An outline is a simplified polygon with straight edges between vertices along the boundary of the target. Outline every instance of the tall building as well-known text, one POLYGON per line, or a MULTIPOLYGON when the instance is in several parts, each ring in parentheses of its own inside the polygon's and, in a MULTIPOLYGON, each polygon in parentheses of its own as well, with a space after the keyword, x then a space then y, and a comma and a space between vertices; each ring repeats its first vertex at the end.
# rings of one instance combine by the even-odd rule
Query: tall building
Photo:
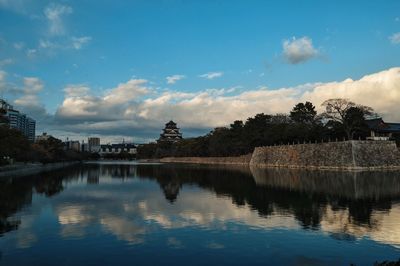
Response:
POLYGON ((101 149, 100 142, 100 138, 96 137, 92 137, 88 138, 88 146, 89 152, 95 153, 99 153, 101 149))
POLYGON ((78 152, 81 151, 81 146, 79 141, 72 141, 68 140, 64 142, 63 141, 64 147, 64 149, 67 150, 73 150, 78 152))
POLYGON ((182 139, 182 135, 179 130, 176 123, 171 120, 167 123, 165 124, 165 128, 163 129, 163 133, 161 134, 159 139, 158 142, 164 142, 162 141, 170 142, 174 142, 178 141, 182 139))
POLYGON ((8 124, 10 128, 16 129, 20 131, 32 142, 35 140, 35 136, 36 122, 35 120, 22 113, 21 113, 17 110, 16 110, 4 100, 0 99, 0 109, 6 114, 3 114, 6 119, 7 119, 6 123, 8 124))
POLYGON ((31 118, 27 117, 27 121, 26 132, 25 134, 31 142, 34 142, 35 140, 36 125, 36 121, 31 118))

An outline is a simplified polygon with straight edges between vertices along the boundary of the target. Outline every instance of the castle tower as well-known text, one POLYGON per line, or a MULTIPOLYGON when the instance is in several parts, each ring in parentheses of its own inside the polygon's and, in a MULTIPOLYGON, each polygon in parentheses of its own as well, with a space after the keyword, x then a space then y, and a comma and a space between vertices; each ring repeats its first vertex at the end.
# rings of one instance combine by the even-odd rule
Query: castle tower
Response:
POLYGON ((158 141, 159 142, 165 141, 170 142, 174 142, 178 141, 182 139, 182 135, 179 130, 176 123, 171 120, 167 124, 166 122, 165 127, 162 134, 160 134, 160 137, 158 141))

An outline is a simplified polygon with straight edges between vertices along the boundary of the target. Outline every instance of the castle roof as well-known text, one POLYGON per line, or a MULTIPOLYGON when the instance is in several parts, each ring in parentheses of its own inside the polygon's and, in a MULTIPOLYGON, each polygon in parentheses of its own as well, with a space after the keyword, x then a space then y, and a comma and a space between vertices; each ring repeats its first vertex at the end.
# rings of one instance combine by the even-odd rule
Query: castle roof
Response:
POLYGON ((162 134, 160 134, 160 137, 158 141, 176 141, 182 139, 182 135, 176 125, 177 125, 174 121, 170 120, 169 122, 165 124, 165 127, 162 134))
POLYGON ((176 123, 174 121, 170 120, 169 122, 164 125, 168 126, 176 126, 176 123))

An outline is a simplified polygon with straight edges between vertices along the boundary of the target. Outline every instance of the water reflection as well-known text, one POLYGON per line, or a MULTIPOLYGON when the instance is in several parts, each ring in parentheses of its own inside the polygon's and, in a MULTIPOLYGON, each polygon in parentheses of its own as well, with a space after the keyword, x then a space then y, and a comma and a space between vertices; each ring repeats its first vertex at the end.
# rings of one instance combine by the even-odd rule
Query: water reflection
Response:
POLYGON ((41 176, 39 175, 21 178, 4 178, 0 179, 0 236, 9 231, 18 229, 21 220, 8 220, 8 218, 25 206, 31 204, 33 193, 43 194, 48 197, 54 196, 59 193, 64 189, 62 180, 74 178, 78 172, 71 173, 70 170, 65 173, 64 171, 55 171, 41 176))
MULTIPOLYGON (((58 227, 53 228, 62 239, 81 239, 99 234, 99 230, 104 234, 111 234, 117 239, 132 244, 143 244, 148 236, 159 230, 200 227, 209 230, 238 230, 229 223, 262 229, 278 229, 303 230, 328 234, 331 238, 343 242, 354 242, 363 237, 367 237, 375 241, 400 247, 400 231, 398 222, 400 218, 400 172, 343 172, 264 169, 237 167, 213 167, 182 165, 103 165, 90 164, 30 177, 4 179, 0 180, 0 236, 6 235, 14 230, 24 232, 19 239, 19 247, 28 247, 33 245, 41 236, 32 229, 42 204, 41 197, 50 199, 47 204, 51 206, 51 212, 56 218, 58 227), (18 214, 24 209, 30 210, 29 215, 18 214), (160 189, 154 188, 155 183, 160 189)), ((166 241, 166 245, 178 249, 185 247, 183 241, 170 235, 166 241)), ((211 239, 204 246, 210 249, 223 249, 225 244, 211 239)))
POLYGON ((239 171, 230 171, 232 169, 214 168, 212 172, 207 168, 199 167, 195 169, 190 167, 180 167, 178 171, 172 166, 159 166, 148 168, 138 168, 138 176, 146 176, 151 179, 156 179, 162 188, 166 198, 171 201, 176 200, 180 188, 186 184, 195 184, 203 188, 213 191, 218 195, 231 197, 233 202, 239 206, 248 205, 259 212, 262 216, 266 217, 277 211, 293 213, 305 228, 318 228, 328 205, 332 211, 336 212, 344 209, 348 210, 351 222, 357 224, 366 224, 372 227, 376 224, 372 216, 373 210, 378 210, 382 213, 387 212, 391 209, 392 202, 397 202, 400 197, 400 177, 398 172, 325 172, 294 170, 258 169, 251 169, 252 177, 246 169, 239 171))

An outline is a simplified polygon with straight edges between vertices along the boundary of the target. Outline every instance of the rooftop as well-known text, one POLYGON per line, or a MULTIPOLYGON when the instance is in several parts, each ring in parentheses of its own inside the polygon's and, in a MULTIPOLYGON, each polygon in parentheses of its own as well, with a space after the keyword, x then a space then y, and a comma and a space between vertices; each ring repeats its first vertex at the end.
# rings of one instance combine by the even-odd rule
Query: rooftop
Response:
POLYGON ((370 129, 377 131, 384 132, 400 132, 400 123, 398 123, 384 122, 382 118, 375 118, 377 119, 372 119, 366 120, 366 123, 370 129))

